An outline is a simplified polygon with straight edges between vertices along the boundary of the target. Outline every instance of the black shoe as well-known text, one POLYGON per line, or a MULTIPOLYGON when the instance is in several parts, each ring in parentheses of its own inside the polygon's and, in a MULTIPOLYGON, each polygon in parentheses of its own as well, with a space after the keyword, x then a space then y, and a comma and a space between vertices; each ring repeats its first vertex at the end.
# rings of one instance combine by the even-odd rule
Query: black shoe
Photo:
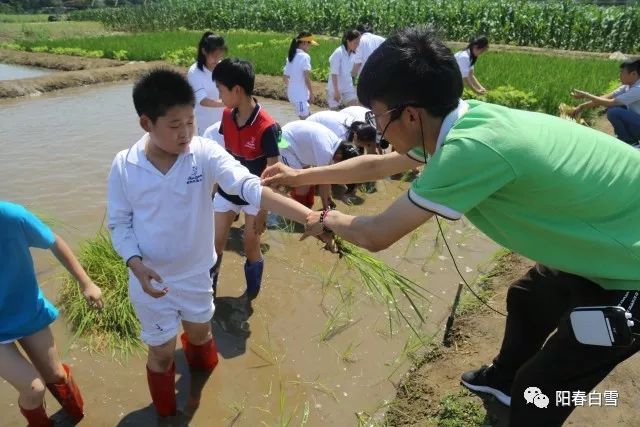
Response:
POLYGON ((483 365, 480 369, 464 372, 461 377, 461 382, 464 386, 473 391, 491 394, 501 403, 509 407, 511 402, 510 392, 512 380, 506 379, 498 373, 494 365, 486 366, 483 365))

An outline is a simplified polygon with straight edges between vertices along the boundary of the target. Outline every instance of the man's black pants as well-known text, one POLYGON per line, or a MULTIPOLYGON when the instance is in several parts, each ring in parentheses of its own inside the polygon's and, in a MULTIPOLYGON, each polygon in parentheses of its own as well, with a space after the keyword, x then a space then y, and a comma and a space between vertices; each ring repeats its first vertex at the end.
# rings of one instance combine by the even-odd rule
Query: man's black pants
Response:
MULTIPOLYGON (((634 318, 640 319, 640 299, 636 291, 609 291, 582 277, 536 265, 524 276, 509 287, 507 298, 508 313, 503 343, 499 354, 493 361, 499 373, 513 379, 511 394, 510 425, 515 427, 530 426, 560 426, 575 408, 573 403, 569 406, 556 405, 556 392, 583 392, 588 396, 590 391, 613 370, 615 366, 640 350, 640 337, 629 347, 607 347, 583 345, 575 341, 567 316, 573 308, 581 306, 593 306, 620 305, 631 310, 634 318), (539 408, 524 400, 524 391, 529 387, 538 387, 549 399, 548 408, 539 408)), ((602 406, 606 405, 603 397, 602 406)))

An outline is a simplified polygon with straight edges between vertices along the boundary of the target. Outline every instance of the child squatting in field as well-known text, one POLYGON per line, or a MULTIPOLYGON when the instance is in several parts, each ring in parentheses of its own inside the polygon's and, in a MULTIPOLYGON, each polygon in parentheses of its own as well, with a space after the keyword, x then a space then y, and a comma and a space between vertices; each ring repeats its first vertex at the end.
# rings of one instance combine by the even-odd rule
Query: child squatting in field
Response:
POLYGON ((557 391, 568 390, 589 392, 620 363, 640 350, 640 339, 629 346, 600 347, 578 343, 566 318, 573 308, 583 306, 622 306, 635 318, 640 318, 640 304, 636 303, 640 287, 640 215, 640 194, 635 185, 640 179, 640 151, 604 133, 551 115, 512 109, 478 101, 462 101, 463 82, 453 53, 426 27, 403 29, 387 39, 370 57, 359 76, 358 99, 371 110, 368 119, 397 150, 386 155, 365 155, 330 166, 296 170, 279 163, 263 172, 263 183, 290 186, 371 181, 410 169, 420 162, 427 163, 406 194, 394 201, 383 213, 371 216, 351 216, 332 210, 309 213, 305 236, 329 230, 353 243, 373 251, 383 250, 436 215, 455 221, 465 215, 479 230, 503 246, 539 263, 508 289, 506 329, 501 348, 492 364, 463 373, 461 383, 473 391, 491 394, 509 408, 511 427, 561 426, 576 406, 550 406, 543 410, 525 402, 524 391, 535 384, 548 396, 555 396, 557 391))
MULTIPOLYGON (((211 372, 219 361, 210 325, 214 309, 212 283, 209 272, 216 260, 213 241, 214 217, 211 194, 214 184, 219 184, 227 194, 239 196, 256 209, 270 210, 297 222, 303 222, 311 210, 259 184, 261 180, 251 173, 218 144, 194 135, 194 93, 187 80, 175 71, 157 69, 142 77, 134 86, 133 99, 140 125, 147 132, 130 148, 119 152, 114 159, 108 181, 108 224, 114 247, 129 269, 129 295, 142 328, 141 339, 148 345, 147 376, 151 397, 160 418, 177 415, 175 388, 174 350, 180 322, 184 330, 181 342, 190 369, 211 372)), ((199 406, 199 394, 191 390, 187 411, 193 411, 199 406)))
POLYGON ((93 283, 79 263, 66 243, 34 215, 22 206, 0 200, 0 375, 19 392, 18 404, 21 412, 31 427, 53 427, 53 421, 47 416, 44 404, 45 389, 49 390, 74 422, 79 422, 84 416, 82 396, 67 364, 62 364, 49 325, 55 321, 59 314, 57 309, 47 300, 39 289, 29 248, 49 249, 58 260, 79 283, 82 295, 93 308, 102 309, 103 305, 101 289, 93 283), (28 359, 19 351, 17 344, 22 348, 28 359))

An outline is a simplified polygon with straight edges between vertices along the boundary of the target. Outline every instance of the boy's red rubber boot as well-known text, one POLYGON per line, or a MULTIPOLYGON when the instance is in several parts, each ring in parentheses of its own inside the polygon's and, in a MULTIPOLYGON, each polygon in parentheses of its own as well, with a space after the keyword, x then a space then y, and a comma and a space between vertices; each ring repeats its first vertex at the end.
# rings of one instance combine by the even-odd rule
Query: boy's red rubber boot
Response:
POLYGON ((202 370, 212 372, 218 363, 218 359, 217 348, 213 339, 213 338, 207 342, 201 345, 194 345, 189 342, 186 332, 181 334, 181 341, 183 350, 190 368, 196 370, 202 370))
POLYGON ((175 385, 175 363, 172 364, 168 371, 159 373, 151 371, 147 365, 147 374, 148 384, 152 400, 160 417, 164 417, 175 416, 177 412, 176 404, 175 385))
POLYGON ((47 383, 47 387, 52 394, 60 404, 62 408, 75 422, 79 422, 84 417, 83 406, 83 399, 71 373, 70 367, 66 364, 62 364, 67 377, 63 382, 57 383, 47 383))
POLYGON ((28 410, 23 408, 20 405, 20 411, 25 418, 28 422, 29 427, 53 427, 54 425, 53 421, 48 417, 43 403, 42 405, 36 408, 28 410))

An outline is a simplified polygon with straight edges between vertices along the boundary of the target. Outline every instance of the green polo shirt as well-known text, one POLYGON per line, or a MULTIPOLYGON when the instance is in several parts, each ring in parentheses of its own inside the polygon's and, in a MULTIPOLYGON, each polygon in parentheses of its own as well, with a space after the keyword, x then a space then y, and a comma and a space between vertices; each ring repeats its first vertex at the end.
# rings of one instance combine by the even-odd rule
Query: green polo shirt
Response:
POLYGON ((454 123, 424 170, 413 183, 409 193, 411 201, 422 208, 452 219, 457 219, 464 215, 479 229, 498 243, 546 266, 585 277, 608 289, 640 289, 640 151, 604 133, 550 115, 516 110, 477 101, 470 101, 468 111, 454 123))

